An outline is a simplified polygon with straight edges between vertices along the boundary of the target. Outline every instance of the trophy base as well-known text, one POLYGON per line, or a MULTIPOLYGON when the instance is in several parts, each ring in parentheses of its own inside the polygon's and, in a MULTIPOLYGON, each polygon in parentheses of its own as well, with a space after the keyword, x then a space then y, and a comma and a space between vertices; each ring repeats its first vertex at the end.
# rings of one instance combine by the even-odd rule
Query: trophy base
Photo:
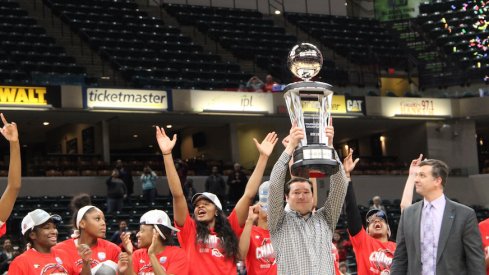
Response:
POLYGON ((339 167, 339 163, 334 157, 334 149, 327 146, 323 144, 315 144, 313 145, 309 145, 299 148, 294 151, 294 162, 291 167, 291 171, 292 175, 305 178, 320 178, 336 173, 339 167))

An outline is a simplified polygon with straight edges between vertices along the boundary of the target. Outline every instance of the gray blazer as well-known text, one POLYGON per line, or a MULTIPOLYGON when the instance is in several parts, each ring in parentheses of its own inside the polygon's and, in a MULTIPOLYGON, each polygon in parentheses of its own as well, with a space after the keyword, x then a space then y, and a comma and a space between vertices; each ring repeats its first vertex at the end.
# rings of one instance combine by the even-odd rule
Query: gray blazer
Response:
MULTIPOLYGON (((468 207, 450 200, 446 197, 446 205, 444 210, 440 232, 437 254, 436 265, 436 275, 454 274, 459 275, 486 275, 484 251, 477 220, 474 210, 468 207)), ((420 275, 422 270, 421 253, 420 225, 423 202, 422 200, 405 209, 402 214, 400 220, 397 235, 397 246, 390 272, 391 275, 404 274, 420 275)))

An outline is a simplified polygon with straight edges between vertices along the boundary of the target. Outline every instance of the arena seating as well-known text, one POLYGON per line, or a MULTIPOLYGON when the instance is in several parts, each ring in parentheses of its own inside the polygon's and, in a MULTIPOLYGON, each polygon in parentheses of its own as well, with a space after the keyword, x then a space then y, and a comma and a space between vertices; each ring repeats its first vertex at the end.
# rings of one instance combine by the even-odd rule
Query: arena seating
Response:
POLYGON ((464 10, 462 10, 465 1, 456 1, 438 1, 421 3, 419 8, 420 14, 417 18, 417 23, 421 32, 434 42, 438 48, 447 58, 453 65, 449 69, 445 68, 445 77, 433 81, 443 82, 447 85, 460 84, 477 81, 480 82, 488 75, 489 69, 489 63, 484 55, 486 51, 473 46, 469 46, 470 41, 477 38, 483 39, 487 37, 487 30, 476 30, 472 25, 478 22, 470 5, 464 10), (454 77, 459 83, 453 83, 454 77), (459 75, 454 75, 453 71, 457 72, 459 75))
POLYGON ((134 1, 76 1, 44 0, 45 4, 77 33, 105 60, 109 61, 116 70, 120 71, 126 81, 130 82, 137 87, 161 87, 184 88, 214 89, 237 88, 240 82, 247 80, 250 76, 241 72, 239 65, 222 61, 220 56, 203 52, 202 47, 192 42, 190 38, 182 34, 179 29, 165 24, 162 20, 152 17, 140 10, 134 1))
POLYGON ((47 35, 45 30, 37 24, 36 20, 28 16, 26 11, 20 8, 19 4, 15 1, 9 0, 0 0, 0 78, 3 84, 28 84, 32 83, 39 84, 83 83, 86 72, 84 68, 76 64, 75 59, 67 54, 63 48, 56 45, 55 39, 47 35))
POLYGON ((364 65, 377 65, 383 68, 390 67, 405 70, 407 66, 406 46, 400 44, 394 35, 389 32, 389 29, 383 27, 378 20, 367 18, 357 18, 341 16, 325 15, 318 15, 298 13, 285 13, 286 19, 327 46, 331 48, 336 52, 348 58, 351 62, 364 65))
MULTIPOLYGON (((297 38, 293 35, 287 33, 283 27, 276 26, 272 19, 266 17, 259 12, 254 10, 211 7, 190 5, 168 4, 162 5, 168 13, 177 18, 180 24, 194 26, 200 31, 206 34, 212 39, 231 52, 238 58, 245 60, 252 60, 260 67, 264 69, 282 81, 289 81, 292 77, 286 66, 286 57, 291 49, 297 42, 297 38)), ((337 68, 332 60, 325 60, 325 69, 323 73, 328 76, 326 79, 328 83, 337 84, 346 84, 348 81, 348 74, 344 71, 337 68)))

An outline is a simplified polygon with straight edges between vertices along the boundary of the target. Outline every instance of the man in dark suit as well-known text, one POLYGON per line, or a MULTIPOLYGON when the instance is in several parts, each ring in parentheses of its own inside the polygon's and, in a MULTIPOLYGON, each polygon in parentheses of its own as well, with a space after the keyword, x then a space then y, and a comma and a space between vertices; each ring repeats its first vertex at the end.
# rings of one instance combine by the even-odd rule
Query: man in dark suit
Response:
POLYGON ((397 246, 390 272, 391 275, 404 274, 422 275, 429 274, 484 275, 485 271, 484 253, 476 216, 474 211, 470 208, 455 202, 445 197, 444 190, 449 170, 447 165, 439 160, 430 159, 421 162, 415 181, 416 192, 423 196, 423 200, 414 204, 403 211, 399 224, 397 236, 397 246))

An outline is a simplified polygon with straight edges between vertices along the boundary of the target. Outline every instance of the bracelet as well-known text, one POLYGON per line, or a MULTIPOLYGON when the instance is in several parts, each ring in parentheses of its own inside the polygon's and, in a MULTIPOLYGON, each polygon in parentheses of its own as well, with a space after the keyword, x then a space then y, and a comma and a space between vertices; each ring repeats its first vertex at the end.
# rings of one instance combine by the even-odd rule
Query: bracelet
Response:
POLYGON ((162 153, 162 155, 171 155, 171 152, 168 153, 164 154, 166 153, 162 153))

